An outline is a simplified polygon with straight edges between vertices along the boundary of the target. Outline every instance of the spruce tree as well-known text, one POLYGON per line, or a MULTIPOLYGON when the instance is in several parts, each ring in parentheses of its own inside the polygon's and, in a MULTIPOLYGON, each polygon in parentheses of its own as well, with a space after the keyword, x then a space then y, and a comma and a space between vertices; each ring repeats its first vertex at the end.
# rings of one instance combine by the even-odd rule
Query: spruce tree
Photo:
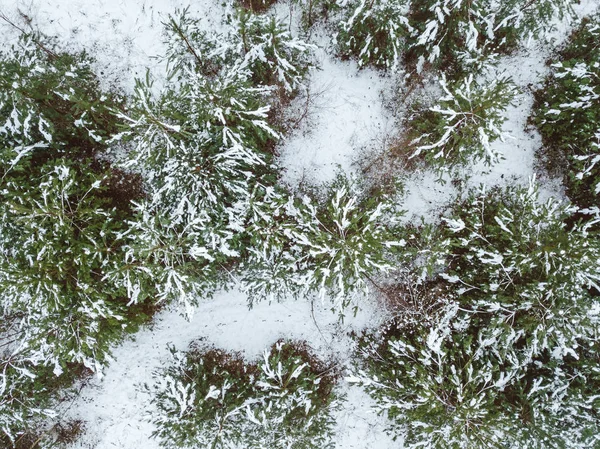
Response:
POLYGON ((120 338, 124 328, 128 327, 125 290, 105 280, 106 275, 120 266, 124 257, 119 239, 129 213, 129 192, 114 188, 119 182, 130 182, 125 173, 115 170, 102 158, 107 148, 107 140, 116 130, 115 119, 110 110, 121 106, 118 94, 101 91, 96 75, 90 70, 91 59, 84 54, 73 54, 62 51, 50 39, 38 34, 24 34, 13 47, 0 55, 0 313, 8 331, 0 362, 3 368, 0 382, 2 393, 1 421, 3 434, 12 442, 33 422, 36 415, 45 415, 52 385, 70 377, 74 367, 82 366, 100 373, 108 355, 110 344, 120 338))
POLYGON ((402 436, 407 447, 442 448, 538 448, 595 447, 598 443, 600 421, 597 393, 600 369, 597 356, 600 309, 597 298, 600 248, 596 240, 583 228, 565 225, 574 211, 552 200, 545 203, 539 201, 536 187, 533 183, 529 188, 514 187, 474 193, 445 219, 434 251, 423 252, 438 265, 445 257, 447 268, 439 275, 449 288, 428 310, 434 310, 428 321, 403 320, 401 315, 378 334, 368 335, 361 342, 362 360, 350 380, 363 384, 377 401, 377 409, 392 420, 392 431, 395 436, 402 436))
POLYGON ((515 94, 515 87, 509 79, 498 79, 487 82, 475 80, 472 74, 458 82, 448 82, 443 75, 439 82, 444 93, 436 105, 425 111, 418 112, 408 119, 407 127, 411 136, 417 136, 409 143, 416 148, 410 157, 420 157, 440 171, 447 171, 457 166, 464 165, 482 160, 490 166, 503 156, 491 147, 491 143, 505 137, 501 127, 506 119, 505 110, 511 103, 515 94))

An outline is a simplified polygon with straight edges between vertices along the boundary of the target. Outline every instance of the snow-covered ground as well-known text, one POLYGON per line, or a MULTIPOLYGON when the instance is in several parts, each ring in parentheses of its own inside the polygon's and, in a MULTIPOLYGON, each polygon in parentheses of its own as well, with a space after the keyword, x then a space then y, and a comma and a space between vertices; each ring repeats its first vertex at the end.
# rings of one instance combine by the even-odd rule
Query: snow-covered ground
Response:
MULTIPOLYGON (((156 57, 164 53, 163 32, 162 22, 166 20, 169 14, 174 15, 178 9, 189 7, 190 13, 204 21, 207 29, 216 30, 220 28, 225 11, 224 2, 206 0, 193 2, 185 0, 0 0, 0 12, 20 27, 28 31, 33 28, 49 36, 53 36, 68 49, 76 51, 85 51, 96 59, 96 71, 106 86, 116 86, 128 92, 133 90, 135 77, 143 77, 148 68, 159 83, 164 75, 165 62, 156 57)), ((14 38, 18 32, 4 21, 0 20, 1 45, 14 38)))
MULTIPOLYGON (((185 320, 174 310, 165 310, 158 315, 152 326, 144 329, 115 349, 113 361, 103 377, 92 379, 75 400, 62 403, 58 411, 62 421, 77 419, 85 421, 86 432, 73 447, 101 449, 118 448, 159 448, 158 442, 150 437, 154 427, 147 420, 152 411, 143 384, 151 381, 151 373, 170 361, 169 344, 184 351, 192 341, 242 353, 248 360, 255 360, 277 340, 284 337, 308 342, 320 358, 343 364, 348 360, 352 346, 349 331, 359 331, 369 325, 376 325, 380 319, 375 308, 367 305, 354 317, 348 316, 342 325, 328 306, 317 302, 312 311, 309 301, 295 301, 280 303, 260 303, 248 310, 246 297, 237 291, 223 292, 200 305, 191 321, 185 320)), ((357 387, 345 385, 341 388, 347 393, 348 400, 340 413, 338 436, 341 447, 385 449, 394 447, 383 431, 384 421, 369 411, 370 398, 357 387)))
MULTIPOLYGON (((308 302, 260 303, 249 311, 244 295, 234 290, 202 302, 191 321, 186 321, 173 309, 159 313, 153 325, 142 330, 114 350, 114 359, 101 378, 92 379, 75 400, 61 404, 61 420, 80 419, 85 422, 85 433, 73 448, 100 449, 158 448, 158 442, 150 438, 153 428, 146 418, 150 410, 143 383, 151 381, 151 372, 169 360, 168 343, 184 350, 190 342, 199 340, 218 347, 241 352, 251 360, 281 337, 307 340, 321 358, 333 358, 344 365, 351 353, 350 331, 377 325, 383 317, 372 304, 366 304, 356 317, 348 317, 342 325, 326 305, 316 304, 313 312, 308 302)), ((394 80, 369 69, 359 70, 355 63, 338 61, 324 49, 325 40, 322 35, 315 41, 322 46, 316 53, 319 67, 311 74, 305 119, 278 147, 284 182, 294 186, 304 183, 317 184, 330 181, 338 170, 352 173, 356 169, 354 163, 373 146, 380 145, 382 137, 393 133, 396 120, 384 106, 382 98, 389 97, 394 80)), ((54 35, 69 48, 89 51, 97 60, 96 69, 106 83, 131 91, 135 76, 143 76, 147 68, 160 80, 165 64, 156 58, 163 50, 161 20, 189 3, 182 0, 0 0, 0 12, 20 26, 27 27, 27 22, 49 35, 54 35)), ((494 167, 475 166, 469 174, 468 185, 493 184, 516 180, 522 182, 534 175, 534 153, 540 144, 540 135, 526 127, 533 100, 532 92, 544 78, 548 69, 544 64, 552 47, 535 45, 513 56, 504 58, 496 70, 511 75, 521 92, 507 114, 505 131, 513 137, 495 144, 506 158, 494 167)), ((338 448, 389 449, 402 447, 384 434, 385 419, 370 412, 370 398, 358 388, 341 385, 348 397, 338 415, 338 448)), ((418 173, 408 178, 403 206, 411 217, 433 219, 458 191, 449 183, 440 185, 432 173, 418 173)), ((204 20, 208 29, 217 29, 225 12, 224 2, 202 0, 191 3, 190 12, 204 20)), ((7 45, 16 34, 16 30, 0 19, 0 46, 7 45)), ((597 0, 584 0, 576 7, 579 17, 597 8, 597 0)), ((561 195, 560 183, 545 182, 549 194, 561 195)), ((568 27, 562 27, 556 34, 556 43, 568 35, 568 27)), ((292 8, 279 8, 279 13, 285 15, 292 8)))
POLYGON ((300 126, 284 139, 279 148, 281 166, 284 168, 283 181, 292 186, 326 183, 333 180, 338 172, 355 173, 354 163, 360 152, 371 148, 394 127, 394 120, 384 106, 381 99, 383 91, 389 88, 390 80, 374 70, 368 69, 359 70, 358 65, 353 61, 342 62, 326 52, 324 47, 320 46, 316 53, 318 69, 313 71, 308 90, 298 101, 296 106, 303 112, 308 104, 307 114, 300 126))

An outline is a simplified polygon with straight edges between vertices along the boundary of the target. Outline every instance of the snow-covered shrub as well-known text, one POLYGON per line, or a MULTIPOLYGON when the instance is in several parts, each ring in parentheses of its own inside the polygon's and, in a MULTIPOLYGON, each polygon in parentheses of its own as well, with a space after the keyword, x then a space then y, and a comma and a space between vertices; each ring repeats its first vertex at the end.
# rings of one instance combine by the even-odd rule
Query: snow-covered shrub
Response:
POLYGON ((507 79, 499 79, 488 82, 477 82, 471 75, 459 82, 449 83, 444 76, 439 81, 444 94, 435 106, 429 109, 415 114, 408 120, 407 127, 411 136, 415 136, 410 145, 416 148, 410 157, 421 157, 429 164, 443 172, 457 165, 463 165, 481 160, 489 164, 497 162, 501 155, 490 146, 492 142, 498 139, 503 139, 504 135, 501 129, 505 119, 505 110, 512 101, 515 91, 513 84, 507 79))
POLYGON ((597 281, 600 274, 600 246, 593 237, 577 227, 567 228, 564 222, 574 212, 553 200, 541 204, 534 184, 528 188, 516 187, 476 193, 457 206, 439 231, 439 243, 433 253, 423 253, 438 265, 445 252, 447 267, 439 276, 450 289, 430 309, 432 318, 420 322, 399 317, 379 334, 366 337, 362 345, 363 361, 351 379, 364 385, 377 401, 377 408, 392 420, 394 435, 403 436, 406 447, 443 448, 486 448, 490 447, 533 448, 595 447, 599 442, 600 416, 597 412, 599 401, 596 391, 600 381, 600 362, 598 358, 600 311, 597 281))
POLYGON ((600 368, 597 358, 598 343, 591 345, 586 342, 578 348, 576 356, 557 361, 546 356, 534 357, 521 349, 519 344, 523 337, 519 331, 504 332, 482 326, 476 317, 459 311, 459 304, 453 304, 440 309, 434 326, 424 325, 408 328, 391 323, 381 333, 366 336, 361 343, 362 361, 348 380, 362 385, 376 401, 376 410, 387 415, 392 423, 390 431, 394 436, 402 439, 406 448, 439 449, 468 448, 472 449, 505 448, 517 449, 578 448, 596 447, 600 428, 597 389, 600 385, 600 368))
POLYGON ((184 353, 171 349, 173 359, 167 367, 155 373, 155 384, 150 387, 156 409, 152 414, 152 421, 156 428, 153 436, 159 438, 162 446, 169 448, 186 447, 210 447, 215 448, 230 447, 243 438, 251 423, 247 418, 244 405, 253 395, 258 369, 255 364, 247 364, 238 355, 216 350, 203 351, 197 348, 184 353))
POLYGON ((476 314, 490 314, 497 323, 509 324, 514 332, 526 332, 527 338, 523 345, 533 356, 546 352, 556 359, 566 357, 578 347, 581 339, 594 339, 598 322, 597 281, 600 275, 600 246, 596 239, 578 227, 567 228, 565 223, 574 212, 553 199, 540 203, 536 186, 533 181, 528 188, 514 187, 477 193, 455 209, 454 214, 447 218, 442 238, 446 241, 448 270, 443 277, 457 286, 460 305, 476 314))
POLYGON ((250 254, 247 260, 244 283, 252 299, 277 299, 287 295, 294 296, 316 293, 323 300, 327 294, 331 297, 335 307, 342 310, 351 303, 351 293, 367 290, 369 278, 391 269, 393 265, 387 257, 388 250, 402 245, 395 237, 393 230, 394 222, 402 213, 396 210, 390 200, 376 195, 369 197, 346 181, 342 180, 331 186, 326 200, 321 204, 306 196, 300 199, 270 190, 265 193, 264 202, 253 207, 250 232, 254 239, 248 250, 250 254))
POLYGON ((151 294, 160 300, 177 300, 190 315, 198 298, 209 296, 219 284, 224 265, 231 267, 243 257, 247 238, 247 219, 252 202, 257 201, 253 193, 258 185, 273 185, 276 180, 271 149, 279 134, 270 123, 269 104, 275 86, 290 94, 296 89, 307 70, 310 46, 296 39, 275 19, 255 15, 246 11, 237 11, 223 36, 207 36, 202 30, 199 20, 192 19, 184 9, 166 23, 169 69, 166 86, 158 94, 153 90, 151 80, 138 81, 132 104, 120 117, 127 125, 118 138, 131 148, 124 166, 144 174, 149 198, 136 205, 136 217, 124 237, 126 244, 126 269, 113 273, 111 280, 126 287, 133 303, 151 294))
POLYGON ((398 70, 405 50, 407 46, 407 38, 412 30, 407 18, 410 2, 406 0, 349 0, 339 3, 343 8, 343 18, 339 23, 339 28, 336 40, 339 53, 344 56, 356 58, 360 66, 371 65, 383 69, 398 70))
POLYGON ((281 86, 288 94, 297 90, 311 65, 311 59, 313 46, 293 36, 283 23, 272 17, 260 16, 245 12, 240 12, 235 18, 233 25, 233 36, 237 37, 237 42, 232 40, 234 51, 242 58, 239 64, 240 68, 250 71, 250 79, 255 85, 274 86, 281 86))
POLYGON ((560 61, 552 65, 554 70, 543 87, 536 95, 536 105, 533 120, 542 134, 543 142, 548 152, 545 161, 551 170, 558 160, 566 160, 566 171, 564 179, 569 197, 578 205, 584 207, 597 206, 600 189, 600 165, 596 165, 600 159, 600 48, 598 44, 600 37, 600 19, 596 17, 584 21, 579 29, 575 31, 566 47, 560 52, 560 61))
POLYGON ((157 427, 154 436, 159 438, 162 446, 169 448, 186 447, 208 447, 217 448, 242 447, 262 449, 277 448, 319 449, 328 446, 333 424, 329 408, 333 400, 334 376, 311 355, 304 344, 279 341, 256 363, 247 363, 236 355, 217 350, 203 350, 196 348, 184 353, 172 350, 173 364, 155 373, 155 384, 150 388, 157 411, 152 413, 152 421, 157 427))
POLYGON ((62 157, 84 158, 93 156, 102 145, 102 141, 116 131, 116 122, 108 107, 118 104, 119 100, 115 95, 103 93, 99 87, 99 82, 90 68, 90 59, 84 54, 72 54, 61 52, 43 36, 30 34, 22 36, 14 47, 0 55, 0 138, 2 142, 0 149, 0 162, 5 166, 3 171, 36 153, 34 164, 42 164, 46 159, 62 157))
POLYGON ((335 392, 336 372, 318 360, 310 351, 306 343, 280 340, 272 346, 270 350, 264 352, 262 359, 258 362, 259 374, 257 378, 255 395, 246 405, 247 416, 256 426, 255 434, 250 438, 250 447, 265 449, 273 448, 324 449, 334 446, 331 439, 334 422, 330 412, 335 405, 335 392))
POLYGON ((361 66, 369 64, 383 69, 398 69, 402 60, 408 64, 408 69, 421 72, 426 64, 441 69, 452 78, 464 76, 480 68, 482 63, 498 53, 512 50, 524 39, 536 36, 551 26, 555 18, 562 18, 570 13, 573 0, 542 0, 538 1, 522 0, 478 0, 472 1, 456 0, 337 0, 337 5, 341 10, 341 16, 337 24, 338 32, 336 39, 338 50, 342 55, 357 58, 361 66))
POLYGON ((110 335, 106 328, 120 329, 123 291, 103 281, 103 276, 121 263, 116 233, 122 230, 126 210, 108 189, 111 177, 116 176, 105 163, 92 159, 106 150, 106 137, 116 130, 116 121, 107 109, 116 104, 99 91, 97 79, 88 67, 89 61, 85 56, 60 53, 49 43, 43 44, 40 36, 25 35, 11 51, 0 58, 0 79, 13 81, 0 89, 0 143, 2 150, 0 161, 2 176, 0 183, 0 268, 1 310, 6 314, 19 315, 26 341, 40 351, 40 360, 55 365, 58 373, 65 362, 82 363, 93 369, 103 360, 110 335))
POLYGON ((67 383, 76 367, 84 366, 93 371, 100 371, 107 357, 110 344, 119 338, 128 325, 125 290, 106 281, 105 274, 120 267, 124 258, 118 238, 129 212, 128 195, 118 184, 131 179, 99 158, 107 149, 106 139, 118 128, 110 109, 121 107, 116 95, 103 93, 85 55, 65 53, 41 35, 23 35, 13 48, 0 54, 0 313, 3 326, 11 329, 5 333, 0 329, 2 376, 0 380, 2 399, 13 407, 0 406, 0 420, 9 440, 34 423, 33 416, 41 412, 50 395, 48 385, 63 380, 67 383), (17 388, 22 389, 23 398, 12 401, 17 388), (14 422, 12 430, 5 422, 14 422))
POLYGON ((410 23, 413 28, 411 51, 408 58, 416 62, 417 70, 421 71, 424 64, 428 63, 438 67, 443 67, 446 72, 462 74, 473 70, 474 64, 498 51, 505 51, 512 48, 523 38, 538 34, 542 30, 549 27, 554 17, 562 17, 570 12, 571 0, 543 0, 539 1, 521 0, 505 0, 501 1, 489 0, 466 1, 462 0, 420 0, 412 2, 410 23))
POLYGON ((189 77, 188 73, 180 74, 181 70, 195 71, 211 77, 237 71, 255 86, 279 86, 289 95, 297 90, 311 65, 313 46, 293 36, 286 26, 275 18, 256 14, 243 10, 237 10, 227 25, 223 34, 208 35, 203 28, 200 20, 190 17, 186 9, 178 12, 176 17, 170 16, 165 26, 168 49, 167 56, 174 73, 179 72, 180 76, 189 77))

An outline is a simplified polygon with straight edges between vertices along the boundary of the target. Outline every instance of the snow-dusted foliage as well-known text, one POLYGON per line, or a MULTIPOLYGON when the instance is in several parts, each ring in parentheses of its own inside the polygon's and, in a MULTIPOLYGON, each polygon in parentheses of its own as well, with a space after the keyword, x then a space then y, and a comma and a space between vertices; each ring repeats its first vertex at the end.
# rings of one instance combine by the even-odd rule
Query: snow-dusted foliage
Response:
POLYGON ((66 156, 73 157, 90 157, 96 148, 116 127, 107 106, 116 100, 114 96, 104 95, 99 89, 97 80, 89 67, 90 60, 86 56, 61 53, 43 36, 32 34, 22 36, 11 50, 1 55, 0 68, 0 135, 2 142, 0 149, 0 161, 3 165, 3 172, 9 169, 13 171, 35 153, 41 158, 66 156))
POLYGON ((546 29, 553 19, 570 13, 572 0, 543 0, 539 1, 521 0, 474 0, 338 0, 337 4, 342 10, 336 41, 341 54, 356 57, 361 65, 368 64, 387 69, 396 69, 403 58, 420 73, 426 64, 444 68, 450 74, 464 74, 480 67, 482 61, 499 52, 509 50, 518 44, 522 39, 537 35, 540 31, 546 29))
POLYGON ((261 47, 250 37, 258 35, 256 19, 246 12, 238 19, 245 29, 239 43, 219 47, 200 61, 216 57, 219 74, 210 77, 200 65, 191 39, 207 42, 184 12, 178 21, 171 19, 166 29, 173 37, 169 58, 172 69, 170 79, 177 79, 156 96, 152 91, 150 82, 139 82, 132 106, 119 116, 129 127, 117 137, 131 146, 126 166, 145 173, 150 198, 136 206, 137 215, 126 234, 127 268, 115 273, 111 280, 126 287, 133 303, 151 293, 162 299, 178 300, 190 314, 197 299, 209 296, 220 283, 219 275, 241 263, 241 283, 253 299, 274 298, 289 293, 299 295, 332 293, 338 306, 347 305, 351 291, 366 288, 365 278, 390 266, 383 260, 383 249, 392 240, 381 220, 387 205, 362 201, 345 186, 337 187, 324 207, 306 197, 301 201, 275 186, 275 172, 268 148, 279 135, 269 122, 267 101, 272 90, 264 82, 283 83, 286 77, 276 79, 260 73, 265 67, 262 56, 248 59, 255 50, 241 50, 246 34, 250 48, 261 47), (147 287, 156 284, 157 294, 147 287))
POLYGON ((244 284, 251 298, 270 300, 290 296, 316 294, 323 300, 327 295, 332 299, 335 308, 342 310, 350 304, 353 292, 367 291, 370 278, 394 268, 387 254, 390 249, 403 246, 393 234, 394 223, 401 213, 395 210, 390 200, 373 195, 370 199, 346 181, 333 184, 327 198, 322 205, 306 196, 298 199, 269 190, 265 193, 265 201, 254 206, 251 233, 253 239, 246 265, 244 284))
POLYGON ((265 351, 262 359, 257 364, 259 371, 256 383, 256 392, 253 398, 246 403, 247 418, 258 427, 251 447, 266 449, 272 448, 325 449, 333 447, 332 434, 334 423, 331 413, 336 404, 336 396, 333 390, 335 386, 336 374, 331 367, 327 367, 312 355, 305 343, 281 341, 274 344, 270 351, 265 351))
POLYGON ((239 62, 240 68, 251 71, 251 79, 256 85, 281 86, 286 92, 291 93, 299 87, 311 64, 311 57, 313 46, 293 36, 283 23, 279 22, 273 17, 259 16, 247 13, 241 13, 236 16, 232 25, 234 26, 233 33, 238 39, 233 48, 235 54, 240 55, 243 59, 239 62))
POLYGON ((556 160, 567 159, 565 182, 570 198, 579 205, 585 207, 593 207, 598 205, 597 197, 600 192, 600 108, 600 48, 598 44, 600 40, 600 19, 596 17, 584 21, 580 28, 575 31, 570 41, 560 54, 560 61, 553 64, 554 70, 543 89, 537 93, 537 106, 533 120, 539 128, 548 151, 547 164, 551 169, 557 164, 556 160))
POLYGON ((341 0, 337 2, 342 6, 344 14, 343 18, 339 23, 339 29, 336 38, 338 50, 342 55, 356 58, 360 66, 369 65, 394 71, 398 70, 404 53, 408 44, 407 39, 412 30, 408 20, 409 0, 341 0))
POLYGON ((67 161, 55 161, 40 168, 35 186, 27 185, 21 177, 3 183, 3 205, 0 211, 0 285, 2 289, 2 312, 20 321, 22 336, 30 350, 35 350, 40 363, 53 365, 58 376, 66 363, 80 363, 95 371, 105 356, 111 336, 110 328, 120 329, 124 302, 120 298, 123 292, 102 280, 103 274, 114 269, 121 263, 119 251, 114 245, 117 230, 121 227, 114 212, 103 207, 103 201, 99 199, 102 178, 75 171, 67 161))
POLYGON ((563 221, 574 212, 552 200, 541 205, 534 184, 527 188, 509 188, 474 194, 448 218, 440 236, 442 243, 432 258, 438 263, 445 252, 447 268, 440 276, 454 290, 440 297, 433 324, 412 322, 406 327, 400 319, 392 323, 379 335, 365 337, 362 346, 363 363, 350 379, 364 385, 377 401, 379 410, 385 411, 394 424, 394 433, 404 437, 406 447, 441 448, 584 448, 597 446, 600 426, 597 390, 600 380, 600 365, 596 354, 599 344, 600 304, 597 300, 600 246, 594 238, 578 227, 567 228, 563 221))
POLYGON ((190 16, 186 9, 177 12, 175 17, 171 16, 165 24, 167 43, 169 49, 167 57, 174 70, 190 70, 210 77, 226 74, 231 70, 241 72, 255 86, 279 86, 289 94, 298 89, 312 62, 313 46, 298 38, 294 37, 284 24, 273 17, 257 14, 241 9, 234 13, 222 34, 208 34, 204 31, 201 21, 190 16))
POLYGON ((473 1, 459 0, 420 0, 412 2, 411 23, 414 27, 412 52, 417 61, 417 71, 421 70, 425 63, 446 67, 459 72, 467 68, 498 51, 503 51, 515 46, 522 39, 538 34, 541 30, 545 29, 554 17, 562 17, 570 12, 572 0, 542 0, 538 1, 522 0, 477 0, 473 1))
POLYGON ((126 269, 114 273, 112 280, 126 287, 133 303, 153 293, 160 300, 177 300, 189 315, 196 301, 211 294, 219 284, 219 274, 224 266, 236 262, 245 252, 247 217, 253 201, 260 201, 253 193, 260 186, 274 184, 275 176, 270 149, 280 135, 269 122, 269 102, 275 85, 290 93, 296 89, 307 70, 310 46, 294 38, 275 19, 258 16, 246 11, 239 11, 232 20, 227 34, 209 37, 201 30, 199 21, 190 17, 185 9, 166 23, 170 82, 158 94, 153 92, 151 80, 139 81, 129 111, 118 115, 128 126, 117 138, 131 147, 125 166, 143 173, 147 181, 148 199, 136 205, 136 218, 123 238, 126 242, 126 269), (155 284, 157 293, 147 287, 155 284))
POLYGON ((333 422, 329 413, 333 400, 334 375, 313 358, 304 344, 279 341, 256 363, 248 363, 234 355, 217 350, 203 350, 195 348, 185 353, 172 350, 173 364, 155 373, 155 384, 149 387, 157 410, 151 414, 151 420, 157 427, 154 436, 159 438, 162 446, 169 448, 188 447, 232 448, 243 447, 260 449, 279 448, 318 449, 329 447, 333 422))
POLYGON ((471 449, 508 448, 513 449, 588 448, 597 446, 599 425, 597 388, 600 384, 598 363, 593 356, 599 345, 586 343, 578 348, 577 358, 571 357, 561 362, 545 357, 531 357, 519 349, 523 336, 516 332, 503 332, 498 329, 480 327, 476 317, 459 311, 456 304, 441 311, 436 325, 431 328, 423 326, 416 328, 396 327, 393 322, 383 334, 367 337, 362 344, 363 364, 348 380, 362 385, 377 401, 377 410, 385 414, 392 422, 391 432, 404 441, 405 448, 442 449, 467 448, 471 449))
POLYGON ((104 276, 121 264, 123 258, 117 236, 123 229, 127 206, 110 186, 122 175, 95 158, 106 149, 105 138, 117 129, 107 108, 119 106, 114 96, 102 94, 85 55, 60 53, 51 42, 39 35, 24 35, 13 48, 0 56, 0 312, 3 324, 9 331, 0 333, 0 340, 7 339, 2 349, 0 363, 3 368, 0 377, 2 430, 10 440, 34 421, 32 416, 39 414, 50 393, 46 386, 70 367, 83 366, 99 372, 107 356, 110 343, 118 339, 126 325, 123 321, 125 310, 124 290, 104 281, 104 276), (16 385, 23 389, 19 400, 16 385))
POLYGON ((515 333, 522 328, 527 334, 527 343, 523 346, 535 356, 545 353, 558 360, 573 354, 580 341, 596 338, 598 319, 598 303, 595 294, 600 273, 600 246, 594 236, 574 224, 569 229, 565 223, 575 212, 553 199, 541 204, 538 199, 537 188, 533 182, 528 188, 515 187, 500 191, 481 192, 473 196, 446 220, 445 244, 448 248, 448 269, 444 277, 457 286, 460 302, 464 297, 464 307, 477 314, 491 314, 498 323, 509 325, 515 333))
POLYGON ((120 115, 130 128, 119 136, 133 146, 126 166, 146 173, 148 199, 136 205, 136 218, 125 236, 127 259, 126 270, 114 273, 114 279, 126 286, 134 303, 153 292, 146 287, 154 283, 158 290, 158 299, 176 299, 189 311, 193 303, 216 287, 215 272, 219 264, 239 255, 236 237, 244 228, 245 211, 254 184, 269 172, 269 155, 259 149, 278 134, 265 121, 268 108, 261 103, 256 91, 235 73, 226 79, 210 80, 195 72, 187 72, 180 85, 170 85, 157 97, 153 96, 148 84, 140 82, 128 115, 120 115))
MULTIPOLYGON (((39 380, 42 375, 53 377, 49 369, 40 369, 36 364, 19 353, 18 344, 0 351, 0 443, 8 447, 16 442, 20 436, 22 429, 26 428, 36 419, 55 416, 54 412, 48 408, 48 400, 47 387, 39 380)), ((8 341, 2 340, 2 346, 6 345, 8 341)))
POLYGON ((509 79, 499 79, 487 82, 478 82, 470 75, 459 82, 448 82, 444 76, 439 81, 444 94, 435 106, 426 111, 418 112, 408 120, 407 126, 414 139, 410 144, 416 148, 410 157, 423 157, 426 162, 441 170, 447 170, 456 165, 462 165, 482 160, 489 164, 496 162, 503 156, 492 149, 491 144, 494 140, 503 139, 502 125, 506 119, 505 110, 512 101, 516 90, 509 79))

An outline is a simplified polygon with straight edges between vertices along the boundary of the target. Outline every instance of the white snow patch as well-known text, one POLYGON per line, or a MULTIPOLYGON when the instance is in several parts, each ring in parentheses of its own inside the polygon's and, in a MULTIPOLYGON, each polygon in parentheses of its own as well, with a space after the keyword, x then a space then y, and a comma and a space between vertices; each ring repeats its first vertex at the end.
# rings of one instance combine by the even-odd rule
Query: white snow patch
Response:
MULTIPOLYGON (((329 309, 329 304, 315 303, 313 312, 309 301, 294 301, 278 303, 260 303, 248 310, 246 296, 236 290, 222 293, 200 305, 189 322, 172 310, 166 310, 158 315, 153 325, 142 330, 114 350, 112 362, 102 379, 93 379, 72 404, 64 403, 58 411, 63 420, 80 419, 85 422, 86 432, 72 448, 109 449, 143 447, 147 449, 159 449, 158 442, 150 437, 154 427, 148 421, 152 409, 149 403, 150 398, 143 388, 143 384, 152 382, 151 372, 169 363, 170 356, 167 346, 172 345, 183 351, 194 341, 230 351, 240 352, 249 360, 257 360, 264 350, 281 338, 307 341, 319 357, 325 360, 333 359, 342 364, 349 360, 353 346, 349 333, 381 322, 382 318, 371 304, 366 303, 355 317, 347 316, 343 324, 338 321, 338 316, 329 309)), ((392 448, 384 443, 387 437, 378 434, 385 423, 383 419, 368 413, 363 406, 370 398, 350 387, 348 400, 340 411, 340 438, 355 442, 353 447, 383 449, 392 448), (363 434, 368 434, 368 440, 379 445, 363 445, 363 434)), ((347 386, 342 385, 341 389, 346 390, 347 386)))
POLYGON ((382 92, 389 89, 391 81, 377 71, 369 69, 359 69, 357 64, 352 61, 343 62, 326 52, 324 42, 320 42, 321 46, 316 53, 318 67, 312 71, 308 88, 309 102, 305 95, 297 101, 294 107, 300 110, 306 109, 306 118, 300 123, 300 127, 285 138, 278 149, 280 155, 279 162, 284 169, 282 180, 293 188, 303 184, 317 185, 332 181, 340 171, 346 174, 352 174, 355 170, 353 163, 360 157, 360 153, 376 144, 393 126, 394 119, 384 106, 382 100, 382 92))

